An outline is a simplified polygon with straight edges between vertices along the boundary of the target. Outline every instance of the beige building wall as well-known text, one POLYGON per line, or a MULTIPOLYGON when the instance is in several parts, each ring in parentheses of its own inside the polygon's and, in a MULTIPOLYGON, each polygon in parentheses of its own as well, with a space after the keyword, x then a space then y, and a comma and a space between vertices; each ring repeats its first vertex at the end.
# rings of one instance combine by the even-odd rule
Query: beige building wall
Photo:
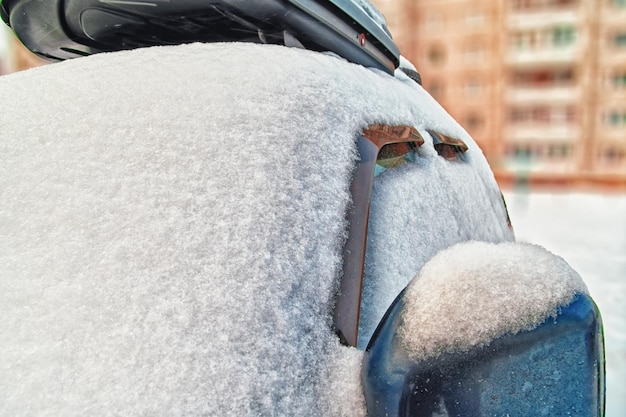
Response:
POLYGON ((594 98, 597 109, 594 122, 593 135, 596 139, 593 144, 593 167, 596 171, 609 174, 621 174, 626 175, 626 28, 626 0, 602 0, 598 12, 599 18, 597 44, 599 62, 594 87, 596 94, 594 98))

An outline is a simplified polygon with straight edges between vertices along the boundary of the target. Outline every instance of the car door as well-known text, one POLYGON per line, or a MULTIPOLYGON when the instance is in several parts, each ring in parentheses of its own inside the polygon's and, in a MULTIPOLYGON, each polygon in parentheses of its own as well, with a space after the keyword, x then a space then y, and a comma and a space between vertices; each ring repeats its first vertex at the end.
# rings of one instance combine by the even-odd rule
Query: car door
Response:
POLYGON ((514 240, 500 192, 490 171, 481 166, 483 156, 474 149, 469 149, 460 139, 452 138, 435 131, 407 126, 378 125, 369 126, 359 137, 358 144, 360 159, 352 184, 353 206, 349 214, 350 233, 344 254, 344 274, 335 314, 336 328, 344 343, 364 349, 379 322, 395 298, 428 260, 439 251, 456 243, 469 240, 498 242, 514 240))

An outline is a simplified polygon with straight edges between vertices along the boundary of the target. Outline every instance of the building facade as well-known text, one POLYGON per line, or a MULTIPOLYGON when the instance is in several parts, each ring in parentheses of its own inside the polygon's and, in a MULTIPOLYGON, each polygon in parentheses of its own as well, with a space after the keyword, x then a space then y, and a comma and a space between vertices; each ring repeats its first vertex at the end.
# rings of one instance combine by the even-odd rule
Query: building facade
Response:
POLYGON ((558 181, 596 181, 623 182, 626 177, 626 0, 374 0, 387 19, 390 29, 403 54, 415 64, 422 75, 424 87, 478 140, 495 171, 503 176, 513 173, 558 181))

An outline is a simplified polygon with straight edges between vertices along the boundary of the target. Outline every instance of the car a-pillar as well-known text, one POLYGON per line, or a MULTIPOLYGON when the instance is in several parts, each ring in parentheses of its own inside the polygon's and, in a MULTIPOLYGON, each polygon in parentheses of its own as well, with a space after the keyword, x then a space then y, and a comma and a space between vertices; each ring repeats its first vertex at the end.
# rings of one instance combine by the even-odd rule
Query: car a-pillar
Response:
POLYGON ((411 150, 424 144, 424 140, 418 130, 411 126, 405 125, 398 125, 374 124, 367 127, 357 138, 357 149, 360 157, 355 170, 350 190, 353 198, 353 204, 347 215, 349 234, 343 250, 343 274, 334 312, 334 322, 336 331, 342 343, 349 346, 357 346, 359 317, 363 284, 363 276, 371 194, 377 163, 381 166, 392 166, 399 163, 411 150))
MULTIPOLYGON (((424 144, 424 139, 416 128, 408 125, 371 124, 357 138, 357 148, 359 157, 350 188, 353 204, 347 215, 349 233, 343 252, 343 274, 334 312, 334 322, 336 331, 342 343, 349 346, 357 346, 363 286, 363 278, 370 207, 374 177, 383 171, 397 167, 409 161, 412 152, 424 144)), ((469 148, 462 140, 431 130, 427 130, 433 139, 434 147, 440 157, 449 160, 464 160, 464 154, 469 148)))

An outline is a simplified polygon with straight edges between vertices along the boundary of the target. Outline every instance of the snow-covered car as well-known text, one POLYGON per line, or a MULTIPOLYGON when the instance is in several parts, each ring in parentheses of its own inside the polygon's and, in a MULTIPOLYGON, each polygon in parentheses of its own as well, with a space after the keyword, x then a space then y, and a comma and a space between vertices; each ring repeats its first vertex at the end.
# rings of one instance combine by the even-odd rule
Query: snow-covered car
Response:
POLYGON ((337 55, 275 45, 240 43, 192 44, 103 53, 0 77, 0 346, 0 416, 372 416, 603 415, 604 373, 601 320, 582 280, 561 258, 533 245, 515 243, 503 199, 486 159, 472 138, 401 68, 392 73, 348 62, 337 55))

